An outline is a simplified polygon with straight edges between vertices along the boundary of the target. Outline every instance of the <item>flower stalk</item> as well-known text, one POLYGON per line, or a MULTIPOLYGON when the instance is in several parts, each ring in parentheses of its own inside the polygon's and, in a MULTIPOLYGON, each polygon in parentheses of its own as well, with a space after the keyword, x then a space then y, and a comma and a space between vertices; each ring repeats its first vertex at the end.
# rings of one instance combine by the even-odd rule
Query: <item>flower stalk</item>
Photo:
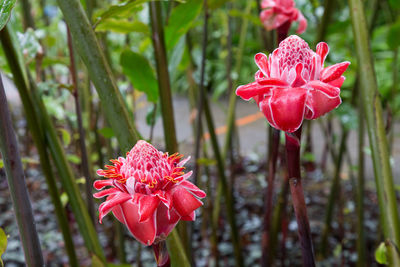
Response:
POLYGON ((24 252, 26 264, 29 266, 44 266, 43 257, 34 219, 31 205, 25 181, 25 177, 22 164, 17 141, 12 122, 2 81, 0 76, 0 148, 4 163, 9 188, 13 204, 14 212, 16 218, 24 252))
POLYGON ((299 128, 295 133, 286 133, 286 152, 288 168, 289 181, 292 200, 298 227, 298 234, 301 246, 303 262, 303 267, 310 267, 315 266, 314 252, 310 228, 303 191, 300 167, 300 150, 301 128, 299 128))
POLYGON ((355 40, 355 44, 359 66, 361 96, 363 100, 364 114, 366 120, 369 139, 371 148, 378 199, 380 210, 380 215, 383 226, 384 237, 394 243, 395 246, 387 246, 388 250, 390 265, 396 266, 399 265, 399 257, 397 252, 394 247, 400 247, 400 224, 392 172, 389 159, 388 146, 382 112, 381 100, 379 96, 370 47, 368 29, 363 4, 361 0, 349 0, 350 10, 355 40))
POLYGON ((159 242, 152 245, 152 246, 154 253, 155 258, 157 263, 157 267, 169 267, 170 265, 170 260, 167 248, 166 242, 165 241, 161 241, 159 242))

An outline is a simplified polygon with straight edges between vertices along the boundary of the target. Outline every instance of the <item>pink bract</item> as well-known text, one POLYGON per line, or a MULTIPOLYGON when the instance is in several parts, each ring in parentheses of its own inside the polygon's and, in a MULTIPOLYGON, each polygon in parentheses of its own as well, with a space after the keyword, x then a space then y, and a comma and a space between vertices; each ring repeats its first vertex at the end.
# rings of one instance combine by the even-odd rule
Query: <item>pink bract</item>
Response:
POLYGON ((170 156, 166 153, 159 151, 146 141, 140 140, 127 154, 126 158, 121 157, 111 161, 114 165, 105 165, 106 169, 97 170, 97 174, 108 179, 103 180, 94 181, 94 187, 101 191, 93 195, 98 199, 107 196, 106 200, 99 206, 99 217, 100 223, 105 215, 111 211, 120 222, 125 224, 134 237, 144 245, 150 245, 166 238, 175 226, 179 220, 195 221, 195 210, 204 204, 197 198, 203 198, 207 195, 196 186, 185 179, 191 176, 192 172, 184 173, 184 165, 190 158, 182 160, 183 155, 176 153, 170 156))
POLYGON ((236 91, 236 94, 246 100, 254 99, 270 124, 275 128, 287 132, 294 132, 301 126, 303 119, 315 119, 323 115, 339 106, 341 102, 340 93, 340 88, 346 78, 342 75, 351 62, 343 62, 324 68, 324 61, 330 49, 326 43, 322 42, 317 45, 316 52, 312 51, 304 40, 294 34, 281 42, 278 48, 268 57, 262 53, 255 54, 255 61, 259 68, 255 76, 255 82, 238 87, 236 91))
POLYGON ((291 23, 297 21, 299 22, 299 26, 296 33, 301 34, 307 29, 307 21, 299 10, 295 8, 295 4, 293 0, 263 0, 261 4, 262 11, 260 14, 260 19, 266 29, 269 30, 278 29, 286 23, 288 22, 291 23))

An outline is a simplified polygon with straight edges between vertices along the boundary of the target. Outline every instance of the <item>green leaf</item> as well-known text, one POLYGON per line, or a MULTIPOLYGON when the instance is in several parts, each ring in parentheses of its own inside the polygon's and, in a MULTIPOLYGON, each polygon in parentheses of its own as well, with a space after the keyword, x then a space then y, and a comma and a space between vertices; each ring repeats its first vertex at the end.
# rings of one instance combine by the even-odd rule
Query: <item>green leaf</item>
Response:
POLYGON ((0 260, 1 266, 3 266, 3 262, 1 258, 1 257, 5 251, 7 246, 7 236, 3 230, 4 229, 0 228, 0 260))
POLYGON ((13 8, 16 1, 14 0, 0 0, 0 30, 4 29, 3 28, 7 23, 10 17, 12 8, 13 8))
POLYGON ((165 28, 165 41, 167 45, 167 48, 169 51, 172 50, 181 37, 192 27, 194 21, 200 13, 202 9, 202 5, 203 1, 201 0, 188 0, 186 3, 178 5, 172 11, 168 21, 168 25, 165 28))
POLYGON ((375 255, 375 260, 380 264, 388 264, 386 253, 387 253, 387 249, 385 243, 383 242, 382 241, 377 249, 376 248, 375 255))
POLYGON ((212 159, 204 158, 199 158, 197 161, 198 164, 200 165, 207 166, 211 166, 216 165, 216 160, 212 159))
POLYGON ((396 9, 400 9, 400 1, 396 0, 389 0, 389 3, 392 8, 396 9))
POLYGON ((148 100, 152 102, 156 102, 158 98, 158 87, 157 80, 155 76, 154 71, 151 66, 149 62, 146 58, 141 55, 130 50, 126 50, 121 53, 120 62, 124 73, 128 76, 134 87, 136 89, 143 92, 147 95, 148 100))
POLYGON ((216 9, 220 7, 229 1, 230 0, 209 0, 208 3, 209 10, 210 9, 216 9))
POLYGON ((107 138, 111 138, 115 136, 114 131, 111 129, 113 128, 105 127, 97 131, 104 137, 107 138))
POLYGON ((393 49, 398 48, 396 47, 400 46, 400 37, 399 39, 400 33, 400 17, 395 23, 390 26, 387 38, 387 42, 390 48, 393 49))
MULTIPOLYGON (((96 16, 97 20, 94 27, 95 27, 99 24, 104 20, 110 18, 118 16, 128 17, 135 13, 134 11, 137 10, 140 5, 147 2, 151 1, 153 0, 130 0, 119 4, 110 6, 110 7, 98 15, 96 16)), ((162 1, 167 1, 165 0, 159 0, 162 1)), ((183 2, 178 0, 177 0, 179 2, 183 2)))
POLYGON ((61 129, 58 130, 61 132, 62 138, 64 145, 65 146, 69 146, 69 145, 71 141, 71 137, 70 133, 66 130, 61 128, 61 129))
POLYGON ((106 266, 94 253, 92 256, 92 262, 91 267, 106 267, 106 266))
POLYGON ((68 160, 69 161, 75 164, 80 164, 81 162, 80 156, 79 158, 77 155, 71 154, 69 154, 66 156, 68 160))
POLYGON ((96 28, 96 32, 101 32, 110 31, 118 33, 126 34, 127 33, 134 32, 145 33, 143 34, 149 35, 150 33, 149 29, 147 25, 141 22, 137 21, 129 21, 126 19, 117 19, 109 18, 111 19, 104 20, 99 23, 96 28))
POLYGON ((258 16, 251 14, 247 14, 240 10, 236 9, 233 9, 229 11, 229 15, 233 17, 236 17, 249 20, 251 22, 255 25, 258 26, 262 26, 262 24, 260 20, 259 16, 258 16))

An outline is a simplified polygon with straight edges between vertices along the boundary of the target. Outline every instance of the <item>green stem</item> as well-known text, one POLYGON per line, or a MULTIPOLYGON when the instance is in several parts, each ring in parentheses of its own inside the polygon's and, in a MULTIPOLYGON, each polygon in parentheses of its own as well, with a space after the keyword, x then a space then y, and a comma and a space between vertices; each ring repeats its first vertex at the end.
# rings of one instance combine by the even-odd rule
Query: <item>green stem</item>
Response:
POLYGON ((358 170, 356 192, 357 221, 357 239, 356 243, 357 251, 357 267, 362 267, 366 266, 366 246, 364 224, 364 162, 364 143, 365 127, 363 108, 363 104, 362 99, 359 99, 358 108, 359 119, 358 130, 358 170))
POLYGON ((129 116, 121 94, 113 78, 112 73, 89 21, 85 13, 79 0, 57 0, 72 35, 75 47, 77 51, 88 70, 91 81, 94 83, 102 104, 107 119, 117 138, 121 151, 129 151, 140 137, 135 128, 131 118, 129 116))
POLYGON ((81 166, 83 174, 85 178, 85 185, 86 201, 90 218, 92 219, 93 223, 95 223, 95 212, 92 189, 92 182, 89 165, 90 164, 85 141, 86 136, 83 124, 81 106, 79 93, 78 86, 78 82, 74 51, 72 44, 72 40, 69 28, 67 26, 67 40, 69 52, 70 60, 70 71, 72 79, 73 87, 73 94, 75 102, 75 107, 78 125, 79 139, 79 143, 81 155, 81 166))
POLYGON ((24 252, 26 264, 29 266, 44 266, 43 257, 32 211, 31 204, 25 181, 25 177, 22 164, 16 137, 13 126, 2 81, 0 76, 0 146, 1 152, 4 162, 9 189, 11 196, 14 212, 17 222, 24 252))
MULTIPOLYGON (((384 234, 385 238, 391 240, 395 247, 399 247, 400 243, 400 225, 391 167, 390 166, 388 147, 382 113, 381 101, 379 96, 371 52, 370 51, 369 37, 363 4, 361 0, 349 0, 355 43, 359 65, 361 95, 364 102, 364 116, 366 120, 372 155, 377 191, 381 209, 380 212, 381 219, 384 223, 384 234)), ((389 247, 389 260, 393 266, 398 265, 399 257, 393 246, 389 247)))
MULTIPOLYGON (((159 2, 150 2, 149 5, 150 16, 152 32, 152 39, 156 61, 156 65, 162 117, 166 149, 169 153, 174 153, 178 151, 178 145, 176 135, 175 125, 169 76, 167 59, 163 25, 161 13, 161 7, 159 2)), ((175 229, 167 240, 169 247, 175 247, 183 250, 178 253, 174 253, 170 250, 172 263, 175 261, 179 262, 179 266, 185 266, 185 264, 190 265, 187 258, 185 248, 182 244, 188 244, 188 232, 185 222, 181 221, 178 227, 180 228, 180 233, 182 236, 182 243, 175 229)))
POLYGON ((28 27, 29 28, 35 29, 35 25, 33 17, 31 13, 32 12, 32 8, 29 0, 21 0, 22 9, 23 15, 23 24, 25 31, 28 27))
POLYGON ((16 42, 12 42, 9 30, 9 25, 0 32, 0 39, 8 61, 13 77, 21 98, 29 128, 37 148, 43 173, 47 183, 50 196, 54 205, 56 216, 63 235, 66 250, 69 258, 69 262, 71 266, 76 266, 78 263, 72 238, 66 213, 62 205, 60 198, 60 194, 57 188, 56 181, 50 161, 48 152, 46 148, 44 131, 37 122, 39 121, 36 113, 33 104, 23 70, 21 66, 18 62, 17 50, 13 44, 16 42))
MULTIPOLYGON (((217 137, 215 133, 215 128, 213 122, 211 111, 207 99, 205 99, 204 104, 204 110, 210 136, 212 147, 213 147, 214 155, 217 161, 217 167, 219 178, 218 188, 217 192, 217 196, 220 196, 222 190, 227 208, 226 211, 227 212, 228 220, 231 230, 231 237, 234 249, 234 253, 236 261, 236 266, 240 267, 244 265, 241 248, 239 233, 236 222, 233 197, 229 186, 227 180, 225 173, 225 168, 223 158, 220 152, 217 137)), ((213 224, 216 225, 218 220, 220 210, 214 209, 213 218, 213 224)), ((215 202, 220 203, 220 200, 215 202)))

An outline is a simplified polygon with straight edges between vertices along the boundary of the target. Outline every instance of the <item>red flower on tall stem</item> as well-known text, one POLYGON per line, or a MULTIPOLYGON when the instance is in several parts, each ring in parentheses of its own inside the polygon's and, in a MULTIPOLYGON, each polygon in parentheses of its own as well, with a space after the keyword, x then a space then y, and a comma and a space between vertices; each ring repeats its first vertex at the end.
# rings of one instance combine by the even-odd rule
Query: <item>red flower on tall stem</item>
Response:
POLYGON ((270 124, 275 128, 287 132, 295 132, 302 124, 303 119, 315 119, 334 109, 341 104, 340 89, 345 79, 342 75, 351 62, 343 62, 324 68, 324 61, 330 49, 326 43, 322 42, 317 45, 316 52, 312 51, 304 40, 294 34, 281 42, 278 48, 268 57, 262 53, 255 54, 255 61, 259 68, 255 76, 255 82, 238 87, 236 91, 236 94, 246 100, 254 99, 270 124))
POLYGON ((99 207, 99 217, 100 223, 104 216, 111 211, 120 222, 125 224, 134 237, 144 245, 151 245, 165 239, 175 226, 179 220, 191 221, 195 220, 195 210, 204 204, 197 198, 203 198, 207 195, 196 186, 185 179, 191 176, 192 172, 184 173, 184 165, 190 158, 182 160, 183 155, 176 153, 170 156, 166 153, 159 151, 146 141, 140 140, 127 154, 126 158, 121 157, 111 161, 114 165, 106 165, 106 170, 98 169, 97 174, 108 179, 94 181, 94 187, 98 190, 103 190, 93 195, 97 198, 108 197, 99 207), (108 186, 108 189, 103 189, 108 186))
POLYGON ((295 6, 295 2, 292 0, 263 0, 261 4, 261 8, 263 9, 260 14, 260 19, 266 29, 269 30, 277 29, 279 31, 281 27, 286 28, 282 30, 287 32, 292 22, 298 21, 299 25, 297 31, 298 35, 302 33, 306 30, 307 26, 307 21, 299 10, 295 6))

